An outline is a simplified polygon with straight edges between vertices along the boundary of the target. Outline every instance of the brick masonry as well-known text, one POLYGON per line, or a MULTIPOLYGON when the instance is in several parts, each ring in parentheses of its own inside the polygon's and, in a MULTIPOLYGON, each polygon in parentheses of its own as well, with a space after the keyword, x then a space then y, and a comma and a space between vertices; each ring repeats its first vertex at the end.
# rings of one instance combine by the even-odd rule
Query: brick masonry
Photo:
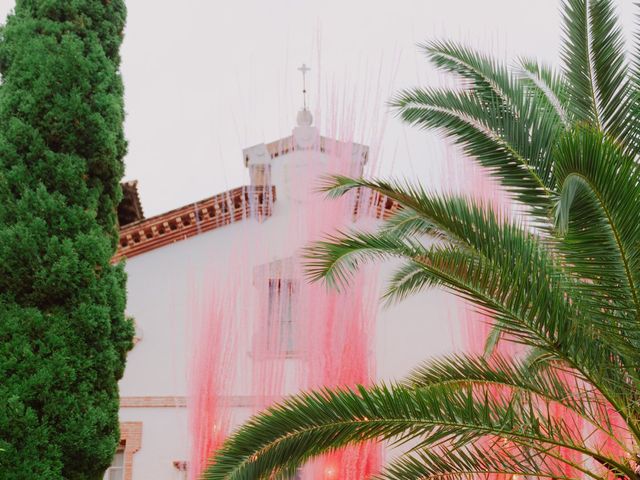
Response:
POLYGON ((121 445, 124 445, 124 480, 132 480, 133 476, 133 466, 134 454, 139 451, 142 445, 142 422, 122 422, 120 425, 121 445))

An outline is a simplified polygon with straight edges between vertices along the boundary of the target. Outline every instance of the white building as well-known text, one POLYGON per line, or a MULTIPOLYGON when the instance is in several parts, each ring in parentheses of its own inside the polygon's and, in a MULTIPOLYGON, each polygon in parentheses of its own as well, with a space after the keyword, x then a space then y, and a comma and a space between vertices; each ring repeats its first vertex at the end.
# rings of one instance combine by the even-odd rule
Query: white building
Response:
MULTIPOLYGON (((310 172, 313 176, 327 169, 327 148, 341 144, 320 136, 317 128, 312 126, 310 114, 304 109, 291 136, 269 144, 262 144, 243 150, 242 160, 249 169, 250 184, 151 218, 143 218, 134 182, 125 185, 125 200, 121 207, 121 238, 116 260, 125 257, 128 276, 128 312, 136 321, 136 345, 129 354, 125 374, 120 383, 121 404, 120 413, 122 436, 121 448, 105 478, 131 480, 173 480, 186 478, 190 444, 188 406, 190 362, 192 357, 190 318, 193 314, 193 295, 212 269, 221 268, 237 253, 240 238, 259 238, 271 245, 267 258, 260 259, 261 252, 250 256, 256 267, 287 259, 287 252, 278 250, 292 232, 286 226, 294 204, 306 201, 299 193, 309 188, 292 183, 292 172, 310 172), (269 181, 275 190, 276 202, 270 202, 269 181)), ((398 379, 428 356, 450 351, 455 333, 449 320, 455 313, 452 299, 440 292, 428 292, 387 309, 378 308, 373 352, 377 379, 398 379)), ((252 412, 258 399, 252 397, 251 390, 240 388, 229 399, 233 424, 239 423, 252 412)), ((368 156, 367 147, 356 145, 351 148, 349 171, 358 176, 368 156)), ((383 201, 375 201, 378 214, 391 206, 383 201)), ((296 320, 295 316, 281 321, 292 321, 295 329, 296 320)), ((235 375, 242 376, 245 372, 236 370, 235 375)), ((287 394, 296 388, 287 387, 287 394)))

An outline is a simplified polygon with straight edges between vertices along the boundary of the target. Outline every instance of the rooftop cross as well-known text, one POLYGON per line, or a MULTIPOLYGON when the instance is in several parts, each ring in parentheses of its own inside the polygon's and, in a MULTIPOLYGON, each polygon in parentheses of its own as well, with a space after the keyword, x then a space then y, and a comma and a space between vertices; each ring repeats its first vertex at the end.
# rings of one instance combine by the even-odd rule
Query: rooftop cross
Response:
POLYGON ((306 73, 312 70, 303 63, 301 67, 297 69, 302 73, 303 81, 303 100, 304 110, 307 110, 306 85, 306 73))

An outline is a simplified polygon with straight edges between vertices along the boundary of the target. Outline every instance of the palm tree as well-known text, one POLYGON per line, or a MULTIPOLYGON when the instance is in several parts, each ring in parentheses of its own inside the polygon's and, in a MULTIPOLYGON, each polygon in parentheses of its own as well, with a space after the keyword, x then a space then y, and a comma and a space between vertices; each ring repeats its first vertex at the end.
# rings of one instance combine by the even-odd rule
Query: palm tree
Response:
POLYGON ((555 478, 640 478, 640 312, 640 49, 629 60, 612 0, 564 0, 563 5, 563 71, 556 72, 531 60, 520 60, 516 70, 463 46, 436 41, 422 46, 432 63, 464 80, 465 88, 453 90, 420 88, 402 92, 391 102, 404 121, 420 127, 438 129, 456 141, 470 157, 489 170, 526 213, 513 218, 470 198, 431 194, 415 183, 333 177, 325 189, 334 198, 363 187, 395 200, 402 208, 375 233, 342 232, 310 248, 308 270, 311 278, 342 289, 362 262, 393 258, 403 262, 389 285, 384 298, 391 303, 426 288, 443 286, 491 315, 501 342, 518 342, 525 353, 512 360, 490 349, 484 356, 458 355, 427 361, 401 383, 351 389, 326 390, 294 397, 252 419, 232 436, 214 458, 204 479, 283 478, 309 458, 347 445, 375 439, 411 445, 380 474, 382 479, 465 478, 494 475, 555 478))

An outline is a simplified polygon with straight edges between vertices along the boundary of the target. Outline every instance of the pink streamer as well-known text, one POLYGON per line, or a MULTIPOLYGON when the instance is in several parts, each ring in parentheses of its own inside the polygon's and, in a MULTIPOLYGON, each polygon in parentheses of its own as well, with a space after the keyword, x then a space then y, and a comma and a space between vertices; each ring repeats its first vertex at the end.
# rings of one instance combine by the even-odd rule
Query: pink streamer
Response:
MULTIPOLYGON (((326 139, 310 149, 296 151, 299 168, 292 164, 280 179, 283 184, 274 207, 274 217, 257 226, 248 219, 246 225, 232 225, 240 232, 236 252, 228 260, 228 268, 219 267, 203 295, 207 300, 194 299, 195 304, 210 304, 194 332, 194 352, 191 369, 191 399, 189 407, 192 442, 189 478, 198 478, 232 426, 244 419, 239 412, 244 409, 256 413, 289 395, 323 387, 353 387, 358 384, 369 385, 376 378, 373 348, 376 314, 379 303, 378 273, 375 268, 366 268, 357 274, 344 293, 333 290, 320 283, 308 283, 303 266, 303 248, 327 234, 353 227, 356 220, 360 228, 373 226, 378 209, 372 207, 375 199, 363 192, 329 202, 317 189, 320 177, 328 173, 361 176, 364 156, 359 147, 348 138, 340 142, 326 139), (268 243, 259 228, 274 228, 266 222, 277 222, 278 236, 268 243), (319 161, 320 150, 325 160, 319 161)), ((380 464, 380 449, 375 444, 368 444, 347 448, 315 460, 302 470, 303 478, 361 480, 377 472, 380 464)), ((276 162, 287 162, 288 158, 276 158, 271 167, 277 169, 276 162)))

